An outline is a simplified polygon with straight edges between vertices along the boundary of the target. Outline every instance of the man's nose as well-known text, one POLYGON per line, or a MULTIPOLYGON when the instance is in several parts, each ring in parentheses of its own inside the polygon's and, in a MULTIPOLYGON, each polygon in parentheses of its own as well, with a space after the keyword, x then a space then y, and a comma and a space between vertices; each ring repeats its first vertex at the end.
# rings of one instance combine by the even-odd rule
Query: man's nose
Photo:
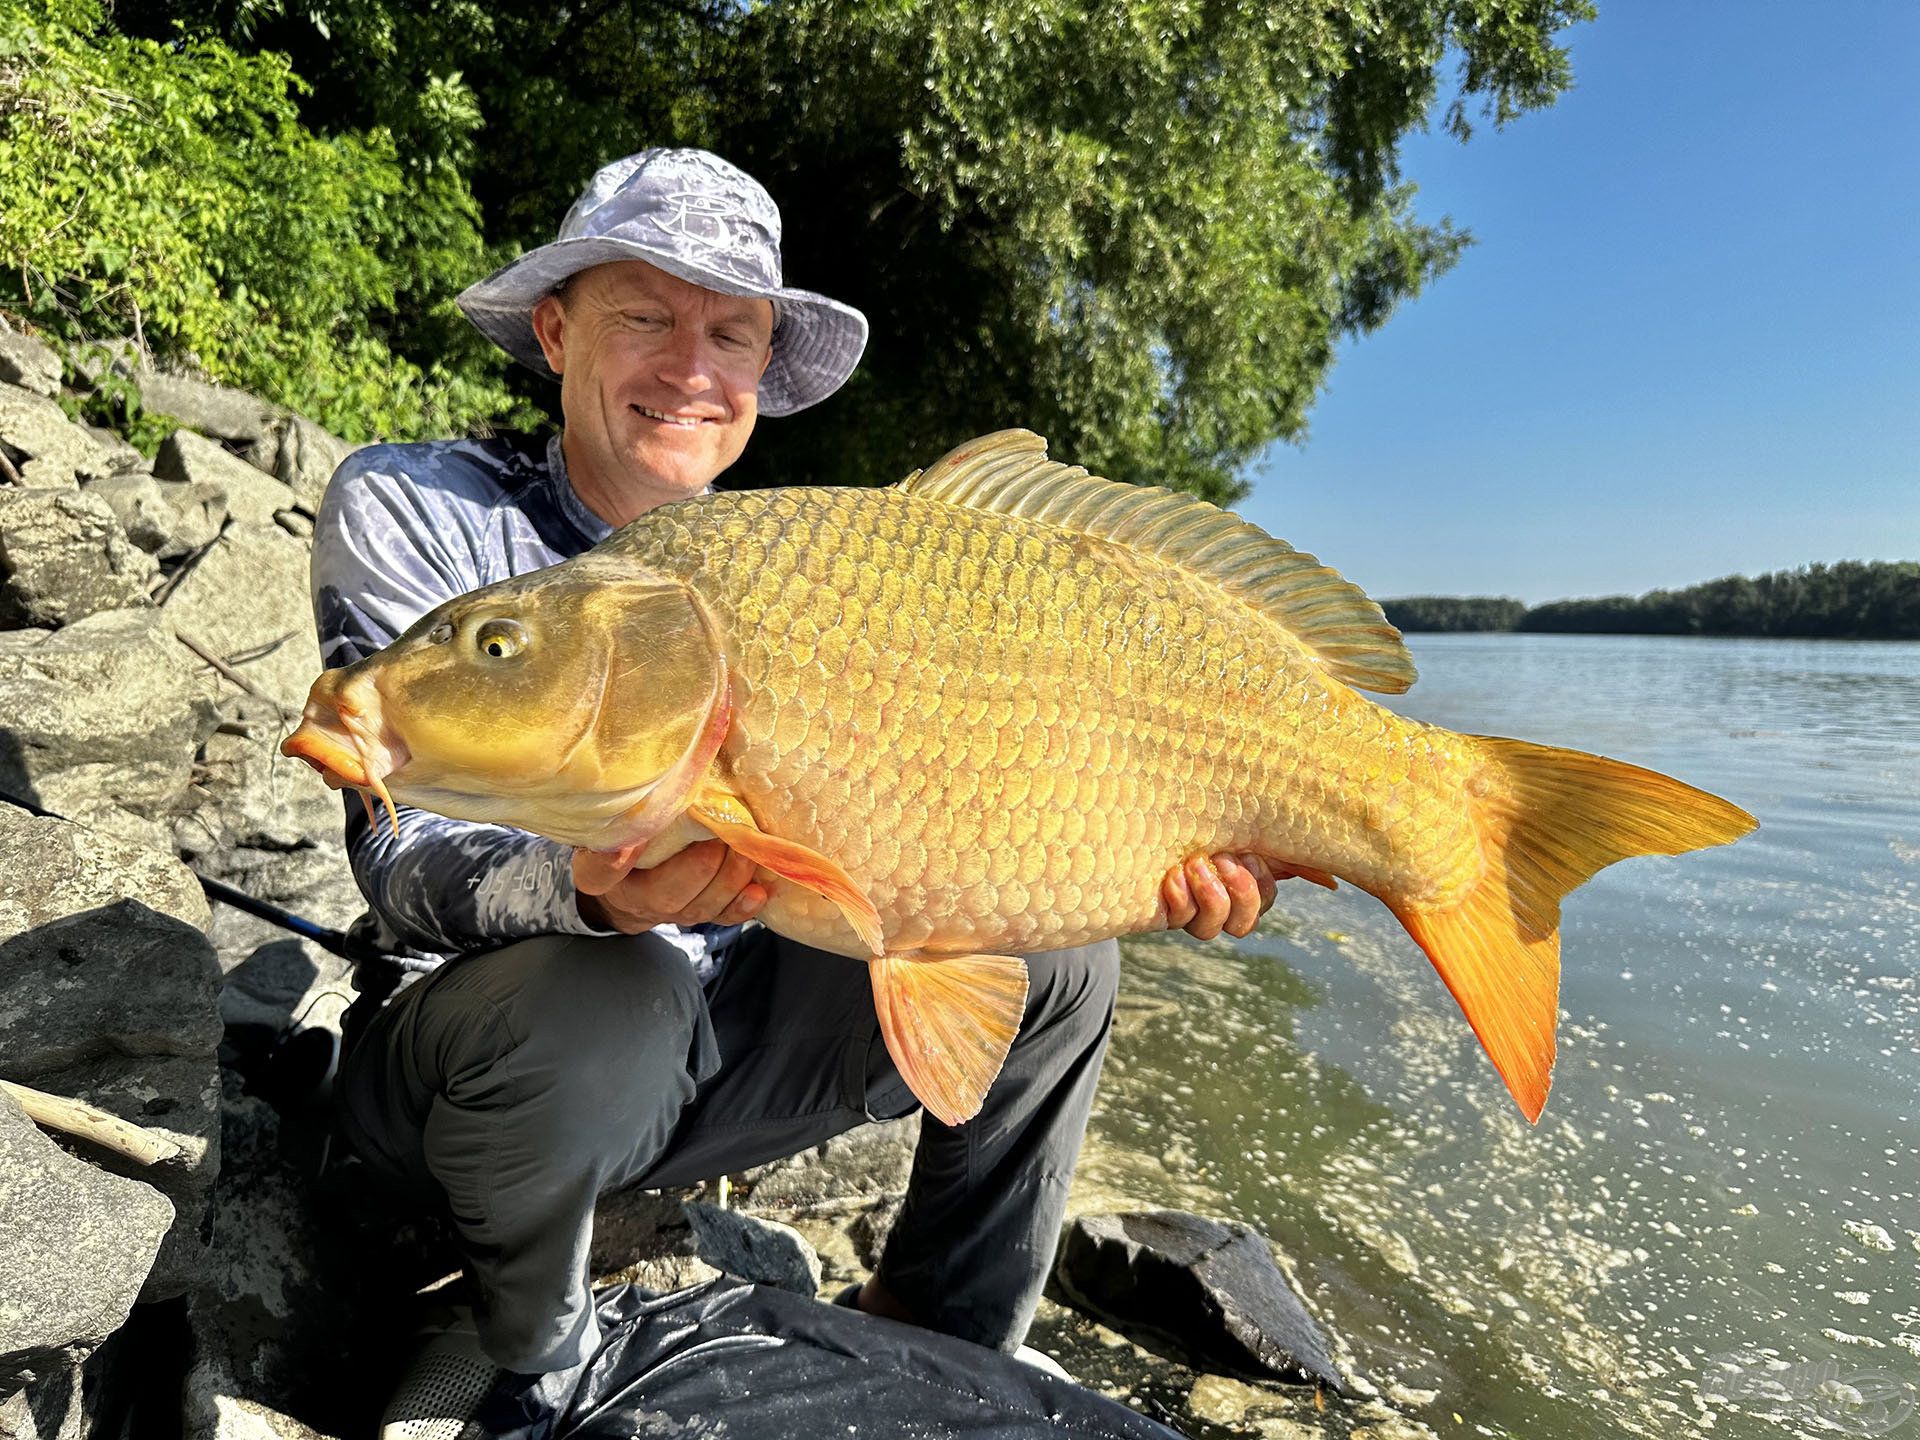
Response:
POLYGON ((676 328, 668 338, 658 358, 658 372, 660 379, 689 395, 712 388, 714 377, 711 348, 697 331, 676 328))

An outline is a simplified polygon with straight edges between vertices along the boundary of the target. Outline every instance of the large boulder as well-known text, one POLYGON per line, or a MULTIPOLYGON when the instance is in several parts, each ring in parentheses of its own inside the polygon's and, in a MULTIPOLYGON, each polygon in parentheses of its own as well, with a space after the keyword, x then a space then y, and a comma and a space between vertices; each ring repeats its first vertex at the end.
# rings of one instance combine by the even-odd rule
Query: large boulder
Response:
POLYGON ((289 486, 240 459, 215 442, 187 430, 179 430, 162 443, 153 463, 153 473, 159 479, 215 489, 225 494, 227 513, 239 523, 270 526, 278 512, 297 507, 296 495, 289 486))
POLYGON ((11 1099, 0 1093, 0 1258, 0 1396, 9 1395, 32 1380, 78 1363, 125 1321, 173 1219, 172 1205, 151 1186, 100 1170, 71 1156, 40 1133, 11 1099))
POLYGON ((21 483, 28 486, 73 487, 80 478, 103 478, 114 473, 112 452, 68 418, 56 402, 13 384, 0 383, 0 448, 21 476, 21 483))
POLYGON ((1074 1307, 1138 1342, 1205 1371, 1248 1378, 1319 1382, 1341 1393, 1348 1386, 1332 1360, 1326 1336, 1277 1264, 1267 1241, 1251 1228, 1174 1210, 1079 1217, 1069 1228, 1053 1277, 1060 1291, 1074 1307))
POLYGON ((918 1112, 903 1119, 860 1126, 789 1158, 758 1167, 739 1176, 740 1210, 767 1215, 797 1211, 854 1213, 905 1190, 919 1131, 918 1112))
POLYGON ((251 464, 290 487, 300 508, 310 515, 317 515, 319 504, 331 475, 355 447, 302 416, 288 415, 271 420, 261 438, 248 447, 244 458, 251 464))
POLYGON ((108 830, 136 844, 170 848, 171 827, 161 820, 183 805, 196 750, 214 717, 196 696, 192 656, 179 644, 160 615, 149 609, 100 612, 53 632, 33 630, 0 633, 0 788, 75 820, 108 830))
POLYGON ((56 628, 97 612, 150 605, 149 590, 159 577, 154 558, 130 541, 113 509, 103 497, 72 488, 28 487, 0 489, 0 628, 56 628))
POLYGON ((130 897, 203 932, 210 921, 208 902, 192 872, 166 852, 134 850, 99 832, 61 820, 37 817, 10 805, 0 804, 0 875, 7 877, 0 889, 0 942, 62 917, 81 914, 130 897))
POLYGON ((147 473, 127 473, 84 484, 82 492, 100 497, 113 511, 130 541, 160 561, 179 559, 211 543, 217 537, 226 518, 226 492, 215 485, 162 481, 147 473))
POLYGON ((202 434, 245 444, 260 441, 275 413, 266 403, 245 392, 190 377, 165 373, 142 367, 133 374, 144 410, 172 418, 202 434))
POLYGON ((822 1262, 810 1243, 792 1227, 699 1201, 687 1201, 684 1208, 698 1256, 722 1272, 757 1283, 813 1298, 821 1287, 822 1262))
POLYGON ((0 329, 0 382, 18 387, 47 398, 57 398, 61 389, 62 365, 58 355, 47 345, 32 337, 0 329))
POLYGON ((157 1133, 180 1148, 174 1157, 146 1168, 104 1152, 100 1163, 147 1182, 168 1195, 177 1216, 143 1290, 143 1299, 160 1300, 186 1292, 207 1256, 205 1234, 219 1158, 217 1047, 222 1034, 218 1003, 219 970, 210 944, 201 930, 128 899, 37 926, 0 943, 0 1069, 6 1078, 47 1092, 81 1100, 157 1133))
MULTIPOLYGON (((163 601, 163 613, 180 633, 220 657, 264 694, 297 715, 322 667, 309 594, 309 549, 307 544, 272 522, 246 521, 232 524, 163 601)), ((260 476, 262 484, 280 483, 260 476)))

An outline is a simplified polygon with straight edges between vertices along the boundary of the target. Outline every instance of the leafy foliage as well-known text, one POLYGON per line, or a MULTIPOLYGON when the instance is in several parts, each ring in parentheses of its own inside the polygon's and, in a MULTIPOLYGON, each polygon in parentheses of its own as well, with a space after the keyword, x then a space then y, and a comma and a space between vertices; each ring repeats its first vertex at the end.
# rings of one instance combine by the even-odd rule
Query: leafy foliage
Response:
POLYGON ((105 22, 96 0, 0 0, 0 303, 71 343, 127 333, 156 354, 192 360, 211 374, 287 403, 352 438, 463 427, 514 405, 482 346, 445 321, 449 294, 486 262, 475 208, 457 168, 416 169, 402 163, 395 133, 382 129, 319 138, 301 125, 294 98, 303 86, 281 55, 245 55, 210 37, 164 43, 120 35, 105 22), (444 349, 430 358, 411 360, 394 348, 405 316, 444 349))
POLYGON ((1516 628, 1529 631, 1914 639, 1920 638, 1920 562, 1872 562, 1846 561, 1748 577, 1730 576, 1677 591, 1657 590, 1636 598, 1623 596, 1561 601, 1531 609, 1516 628))
POLYGON ((1564 600, 1529 608, 1512 599, 1484 597, 1415 597, 1381 602, 1389 621, 1404 631, 1525 631, 1529 632, 1920 639, 1920 562, 1841 562, 1767 573, 1756 578, 1729 576, 1679 590, 1654 590, 1643 595, 1564 600))
POLYGON ((1528 609, 1522 601, 1505 597, 1437 597, 1425 596, 1381 601, 1388 622, 1404 632, 1472 632, 1509 631, 1517 628, 1528 609))
MULTIPOLYGON (((1175 484, 1224 501, 1243 493, 1237 472, 1272 439, 1298 436, 1340 337, 1374 328, 1454 261, 1468 237, 1448 222, 1420 219, 1397 162, 1401 137, 1425 121, 1450 54, 1459 58, 1458 93, 1446 120, 1463 138, 1481 113, 1497 124, 1552 100, 1571 82, 1559 31, 1592 13, 1588 0, 1344 0, 1317 6, 1243 5, 1227 0, 602 0, 446 0, 434 6, 363 0, 119 0, 117 24, 164 47, 174 68, 266 65, 297 94, 312 154, 296 182, 322 192, 352 156, 366 178, 351 188, 349 244, 329 274, 367 281, 323 326, 296 304, 281 334, 311 333, 321 349, 363 335, 475 387, 461 414, 478 414, 486 376, 446 311, 447 296, 481 273, 476 233, 500 256, 542 242, 597 164, 650 144, 702 144, 721 151, 764 180, 786 212, 788 278, 861 306, 875 323, 863 369, 834 401, 762 429, 731 482, 883 483, 973 432, 1019 423, 1049 435, 1057 452, 1115 477, 1175 484)), ((341 215, 340 196, 325 196, 310 229, 341 215)), ((554 392, 523 375, 519 393, 552 405, 554 392)), ((92 31, 102 64, 127 42, 92 31)), ((244 70, 255 91, 271 90, 264 71, 244 70)), ((232 274, 219 270, 215 289, 229 303, 232 274)), ((78 16, 84 0, 40 0, 78 16)))

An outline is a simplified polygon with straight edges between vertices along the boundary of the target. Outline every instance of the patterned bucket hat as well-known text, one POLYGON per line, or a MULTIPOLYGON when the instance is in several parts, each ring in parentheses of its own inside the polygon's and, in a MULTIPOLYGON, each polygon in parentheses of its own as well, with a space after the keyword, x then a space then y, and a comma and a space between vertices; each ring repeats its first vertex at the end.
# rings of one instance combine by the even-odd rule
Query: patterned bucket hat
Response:
POLYGON ((761 184, 716 155, 697 149, 652 149, 612 162, 598 171, 562 221, 556 241, 532 250, 465 290, 456 302, 477 328, 517 360, 549 379, 557 379, 539 347, 530 318, 535 304, 573 274, 605 262, 639 259, 697 286, 732 295, 764 298, 773 302, 776 319, 771 358, 760 384, 758 410, 769 417, 792 413, 827 398, 851 375, 865 347, 869 326, 862 312, 818 294, 782 285, 779 209, 761 184))

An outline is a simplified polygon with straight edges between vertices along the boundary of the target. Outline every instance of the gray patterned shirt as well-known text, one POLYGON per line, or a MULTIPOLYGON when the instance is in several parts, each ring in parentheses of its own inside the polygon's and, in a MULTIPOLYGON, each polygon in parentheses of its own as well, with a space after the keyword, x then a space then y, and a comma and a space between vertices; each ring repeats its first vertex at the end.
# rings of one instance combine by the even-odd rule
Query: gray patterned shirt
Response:
MULTIPOLYGON (((351 454, 330 480, 316 523, 312 556, 312 593, 323 662, 329 668, 347 665, 387 645, 433 607, 478 587, 555 564, 597 545, 613 529, 580 501, 568 480, 558 435, 544 441, 521 438, 370 446, 351 454)), ((346 791, 346 845, 353 873, 371 908, 378 943, 391 950, 405 947, 427 963, 543 934, 611 934, 588 925, 578 913, 569 846, 510 827, 455 820, 401 805, 397 839, 386 825, 370 826, 357 794, 346 791)), ((656 932, 685 952, 703 980, 711 978, 724 948, 741 927, 658 927, 656 932)))

